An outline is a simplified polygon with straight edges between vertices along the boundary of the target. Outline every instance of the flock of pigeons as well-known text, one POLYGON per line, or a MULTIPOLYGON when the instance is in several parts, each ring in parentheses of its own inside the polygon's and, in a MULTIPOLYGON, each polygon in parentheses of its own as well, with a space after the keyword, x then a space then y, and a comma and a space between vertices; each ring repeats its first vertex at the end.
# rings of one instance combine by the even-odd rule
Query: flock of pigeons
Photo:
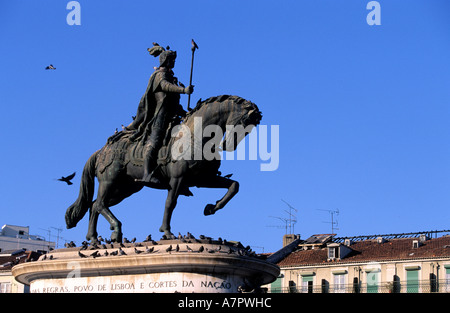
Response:
MULTIPOLYGON (((103 239, 100 235, 98 238, 98 242, 90 243, 84 240, 78 252, 79 258, 95 258, 103 256, 117 256, 126 255, 130 253, 139 254, 165 253, 180 252, 213 253, 220 253, 233 254, 241 256, 245 256, 258 257, 255 252, 251 250, 250 246, 244 247, 240 243, 232 242, 228 242, 219 238, 213 241, 212 238, 200 235, 199 239, 195 238, 189 231, 186 236, 179 235, 175 243, 173 242, 169 245, 159 242, 153 240, 149 234, 143 243, 137 243, 135 237, 131 240, 124 238, 123 242, 119 243, 114 243, 107 239, 103 239), (126 253, 123 248, 128 248, 126 253), (198 249, 198 243, 202 243, 198 249), (109 249, 114 249, 114 251, 108 251, 109 249), (207 246, 212 244, 215 246, 207 246), (161 249, 157 248, 161 245, 161 249)), ((76 247, 75 242, 65 243, 65 248, 72 248, 76 247)), ((162 240, 168 240, 163 237, 162 240)))

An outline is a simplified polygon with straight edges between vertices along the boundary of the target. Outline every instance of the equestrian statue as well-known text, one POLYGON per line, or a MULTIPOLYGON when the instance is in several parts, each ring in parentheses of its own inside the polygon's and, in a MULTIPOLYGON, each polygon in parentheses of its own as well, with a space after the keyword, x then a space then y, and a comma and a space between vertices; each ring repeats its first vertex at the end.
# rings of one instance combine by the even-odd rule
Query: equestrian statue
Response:
MULTIPOLYGON (((160 230, 167 239, 174 238, 170 224, 172 215, 179 195, 191 196, 190 187, 218 188, 227 188, 226 194, 214 204, 207 204, 204 210, 204 215, 210 215, 223 208, 237 193, 239 186, 238 182, 222 175, 220 171, 220 151, 234 151, 241 140, 260 122, 262 115, 255 104, 238 96, 224 95, 209 98, 203 101, 199 100, 195 108, 185 111, 180 104, 180 94, 192 94, 195 87, 191 84, 185 88, 173 74, 176 57, 176 52, 153 43, 153 47, 148 49, 151 56, 158 57, 160 64, 151 76, 146 90, 139 103, 137 112, 132 123, 110 137, 105 145, 88 159, 83 170, 78 198, 67 210, 65 216, 67 228, 74 228, 89 210, 89 224, 86 239, 92 242, 97 242, 97 222, 100 214, 109 222, 112 231, 111 242, 122 242, 121 222, 111 213, 110 208, 145 187, 159 189, 168 191, 162 223, 160 230), (98 181, 97 199, 93 200, 96 176, 98 181), (235 131, 244 129, 244 133, 235 131)), ((198 46, 193 42, 192 56, 198 46)))

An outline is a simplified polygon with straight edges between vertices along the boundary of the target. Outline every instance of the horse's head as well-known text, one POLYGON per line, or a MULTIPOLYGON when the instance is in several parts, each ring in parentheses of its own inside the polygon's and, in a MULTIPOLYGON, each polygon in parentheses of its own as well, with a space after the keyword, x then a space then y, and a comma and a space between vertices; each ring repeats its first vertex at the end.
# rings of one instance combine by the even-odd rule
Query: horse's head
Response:
MULTIPOLYGON (((221 95, 222 96, 212 97, 198 102, 196 107, 188 113, 185 120, 185 124, 195 136, 195 117, 201 117, 202 125, 204 129, 208 126, 216 126, 221 135, 218 139, 223 141, 215 143, 223 150, 228 151, 234 151, 241 140, 252 131, 253 127, 259 124, 262 115, 258 108, 254 103, 237 96, 221 95)), ((206 140, 211 139, 206 136, 206 140)))
POLYGON ((234 151, 245 136, 249 134, 252 130, 255 127, 259 124, 262 118, 262 114, 254 103, 239 97, 235 97, 236 99, 236 105, 233 105, 233 109, 230 113, 226 122, 226 130, 224 138, 221 144, 222 149, 226 151, 234 151))

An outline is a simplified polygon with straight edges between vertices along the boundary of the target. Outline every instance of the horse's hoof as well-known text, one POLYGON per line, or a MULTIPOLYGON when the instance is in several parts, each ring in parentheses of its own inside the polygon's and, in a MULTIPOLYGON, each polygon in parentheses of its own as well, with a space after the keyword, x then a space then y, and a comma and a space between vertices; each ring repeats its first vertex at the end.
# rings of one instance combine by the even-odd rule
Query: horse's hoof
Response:
POLYGON ((161 226, 159 230, 159 231, 164 233, 163 238, 166 239, 176 239, 175 235, 171 232, 168 230, 164 230, 161 226))
POLYGON ((111 235, 111 240, 112 242, 116 242, 118 243, 122 242, 122 234, 117 232, 113 232, 111 235))
POLYGON ((205 206, 204 213, 205 216, 212 215, 215 213, 215 205, 211 204, 208 204, 205 206))

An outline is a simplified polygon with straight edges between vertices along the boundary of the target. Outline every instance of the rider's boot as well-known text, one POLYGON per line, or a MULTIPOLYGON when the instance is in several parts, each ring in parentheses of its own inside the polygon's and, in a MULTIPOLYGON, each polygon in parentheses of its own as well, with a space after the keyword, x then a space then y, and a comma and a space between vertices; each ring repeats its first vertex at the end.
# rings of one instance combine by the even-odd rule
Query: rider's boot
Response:
POLYGON ((144 170, 143 177, 140 179, 136 179, 136 181, 138 181, 146 183, 156 184, 160 184, 160 181, 154 175, 155 166, 156 162, 154 160, 152 156, 149 156, 145 159, 144 164, 144 170))

